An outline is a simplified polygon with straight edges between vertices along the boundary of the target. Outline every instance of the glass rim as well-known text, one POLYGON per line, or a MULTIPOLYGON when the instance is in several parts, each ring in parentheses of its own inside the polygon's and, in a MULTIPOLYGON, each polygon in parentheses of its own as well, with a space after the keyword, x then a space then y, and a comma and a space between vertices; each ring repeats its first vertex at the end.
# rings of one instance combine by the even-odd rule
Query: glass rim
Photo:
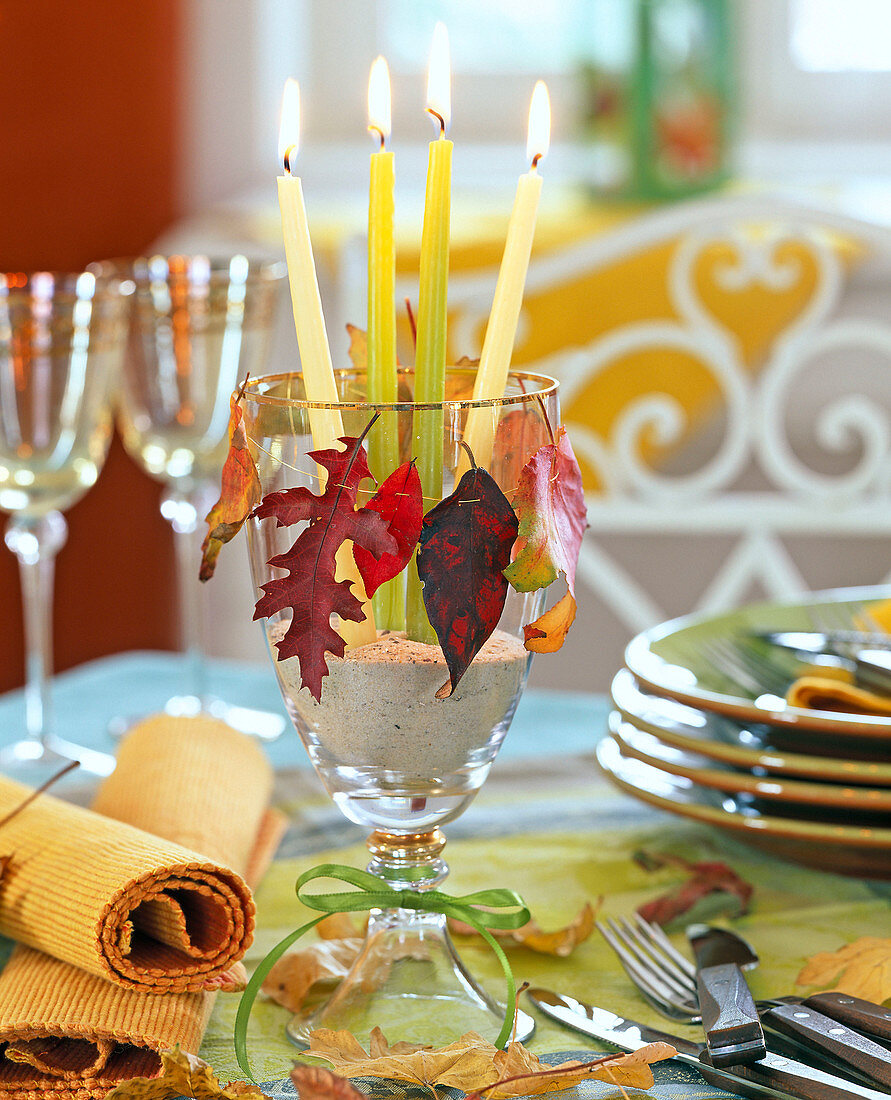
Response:
MULTIPOLYGON (((294 398, 277 397, 253 392, 257 386, 302 376, 302 371, 290 371, 250 378, 243 385, 243 397, 260 405, 282 408, 304 408, 310 410, 365 410, 402 412, 456 409, 492 408, 500 406, 522 404, 552 396, 559 388, 559 381, 545 374, 517 368, 508 371, 508 377, 537 384, 537 389, 508 396, 480 399, 445 400, 441 402, 416 403, 411 401, 391 402, 359 402, 355 401, 323 402, 294 398)), ((469 377, 476 377, 477 367, 451 366, 446 368, 446 374, 463 374, 469 377)), ((348 375, 367 375, 367 370, 360 368, 334 368, 335 375, 341 377, 348 375)), ((413 375, 415 371, 413 367, 399 366, 397 375, 413 375)), ((235 393, 242 392, 241 386, 235 393)))
POLYGON ((284 260, 248 256, 244 253, 234 252, 229 254, 159 252, 128 256, 111 257, 90 263, 87 269, 97 274, 97 278, 115 278, 132 281, 138 288, 156 281, 148 275, 148 266, 153 261, 161 261, 167 265, 167 276, 161 281, 192 282, 189 266, 180 271, 170 272, 169 268, 171 261, 181 261, 188 266, 198 258, 207 262, 209 277, 204 284, 214 286, 228 283, 231 261, 241 255, 247 263, 247 273, 243 282, 248 285, 283 282, 289 272, 284 260), (146 270, 137 271, 137 265, 142 265, 146 270))
POLYGON ((102 273, 92 270, 89 266, 79 271, 75 270, 62 270, 6 271, 0 272, 0 297, 6 301, 13 300, 31 301, 35 298, 42 298, 48 301, 93 301, 127 298, 134 290, 132 282, 120 274, 102 273), (91 294, 85 294, 78 291, 79 280, 86 274, 92 274, 96 280, 91 294), (41 280, 52 284, 51 294, 34 294, 35 280, 41 280))

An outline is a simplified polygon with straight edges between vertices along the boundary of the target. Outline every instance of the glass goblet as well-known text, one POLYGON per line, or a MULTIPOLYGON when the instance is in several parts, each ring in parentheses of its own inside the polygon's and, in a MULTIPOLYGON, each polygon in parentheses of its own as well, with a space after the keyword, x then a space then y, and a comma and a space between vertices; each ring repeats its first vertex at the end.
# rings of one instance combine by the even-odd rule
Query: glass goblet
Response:
POLYGON ((173 528, 178 591, 180 644, 186 659, 187 691, 166 703, 170 712, 191 713, 204 709, 249 733, 271 740, 284 731, 281 715, 232 706, 207 694, 205 665, 208 593, 197 580, 205 516, 219 495, 219 477, 226 455, 230 395, 239 380, 264 368, 279 295, 286 273, 284 264, 249 261, 243 254, 219 260, 197 255, 141 258, 119 264, 135 284, 129 349, 119 396, 119 424, 125 448, 141 468, 165 485, 160 511, 173 528))
MULTIPOLYGON (((520 594, 510 589, 498 626, 449 698, 437 700, 434 693, 449 678, 440 646, 407 640, 392 621, 373 644, 347 651, 343 660, 330 655, 319 704, 301 684, 298 658, 278 659, 274 645, 289 627, 290 609, 267 618, 265 629, 277 677, 289 714, 328 793, 348 819, 371 830, 368 842, 372 857, 367 869, 396 890, 425 891, 439 885, 447 875, 441 827, 465 811, 486 778, 511 721, 527 677, 531 656, 523 647, 523 626, 539 616, 543 593, 520 594)), ((346 1028, 362 1039, 377 1025, 391 1038, 441 1045, 472 1029, 494 1039, 505 1013, 475 981, 458 958, 441 914, 399 908, 372 911, 361 955, 328 1002, 290 1022, 288 1035, 305 1046, 310 1031, 319 1027, 346 1028)), ((413 372, 400 371, 400 404, 366 404, 364 373, 348 370, 337 372, 344 434, 359 437, 375 411, 381 415, 370 432, 383 432, 396 442, 400 462, 411 458, 419 412, 441 441, 444 497, 450 494, 467 460, 461 444, 471 408, 487 432, 492 456, 484 465, 510 499, 528 457, 550 439, 549 427, 558 424, 557 384, 547 377, 512 372, 504 399, 473 403, 474 370, 455 368, 447 372, 445 403, 417 407, 412 404, 413 372)), ((321 407, 303 399, 302 375, 295 373, 251 380, 243 398, 246 431, 264 494, 298 485, 319 492, 318 469, 311 458, 313 413, 321 407)), ((256 589, 281 573, 268 562, 291 547, 298 529, 278 526, 274 519, 251 519, 248 524, 250 559, 256 589)), ((520 1012, 518 1037, 531 1033, 532 1019, 520 1012)), ((374 470, 379 481, 392 470, 374 470)), ((436 502, 424 500, 425 512, 436 502)))
POLYGON ((18 558, 23 595, 26 661, 25 736, 0 750, 0 768, 35 783, 74 758, 86 770, 105 776, 114 768, 113 756, 66 742, 54 733, 50 707, 54 559, 66 540, 67 526, 62 511, 78 501, 96 481, 105 461, 112 434, 111 393, 126 346, 128 296, 133 286, 116 279, 97 279, 93 273, 65 274, 42 272, 31 274, 9 273, 0 275, 0 509, 12 514, 5 531, 5 544, 18 558))

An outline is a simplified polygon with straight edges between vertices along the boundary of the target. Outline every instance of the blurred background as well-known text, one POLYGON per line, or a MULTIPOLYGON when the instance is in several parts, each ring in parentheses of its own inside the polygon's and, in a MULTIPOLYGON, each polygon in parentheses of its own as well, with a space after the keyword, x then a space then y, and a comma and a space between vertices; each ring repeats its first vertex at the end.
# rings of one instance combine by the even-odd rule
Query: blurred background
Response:
MULTIPOLYGON (((429 121, 423 111, 427 57, 433 24, 444 19, 451 36, 454 158, 453 267, 457 272, 496 266, 517 177, 525 169, 525 119, 534 80, 546 78, 552 95, 553 148, 546 162, 539 248, 609 233, 695 195, 748 192, 792 195, 883 229, 891 223, 891 4, 880 0, 584 0, 140 0, 85 0, 66 6, 56 0, 0 0, 0 84, 4 92, 0 154, 0 259, 4 270, 76 269, 93 260, 156 249, 282 255, 275 186, 279 106, 285 77, 298 77, 303 93, 303 133, 299 160, 336 361, 346 355, 345 320, 364 324, 361 245, 367 198, 366 86, 370 62, 383 52, 393 73, 393 139, 397 165, 397 216, 405 277, 409 280, 420 227, 429 121)), ((158 508, 160 486, 138 470, 117 441, 97 485, 71 511, 69 544, 57 563, 56 669, 125 649, 164 649, 176 646, 172 535, 158 508)), ((607 610, 593 614, 559 659, 537 663, 541 684, 604 689, 631 631, 607 610), (592 646, 609 633, 596 677, 590 673, 592 646)), ((264 660, 259 629, 250 622, 251 596, 243 545, 224 554, 214 596, 216 653, 264 660)), ((20 598, 15 559, 0 551, 0 691, 23 682, 20 598)), ((284 306, 268 368, 285 369, 297 361, 292 322, 284 306)), ((857 576, 878 582, 891 568, 886 550, 858 546, 857 576)), ((680 581, 668 612, 686 611, 691 596, 680 581)), ((834 583, 826 556, 818 583, 834 583)))

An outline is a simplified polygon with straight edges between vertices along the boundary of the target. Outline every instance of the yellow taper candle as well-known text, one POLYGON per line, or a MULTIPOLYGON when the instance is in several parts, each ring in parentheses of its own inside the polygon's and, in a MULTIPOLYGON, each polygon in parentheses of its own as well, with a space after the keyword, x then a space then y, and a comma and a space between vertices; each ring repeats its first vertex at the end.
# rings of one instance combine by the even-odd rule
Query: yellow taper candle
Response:
MULTIPOLYGON (((547 153, 549 144, 550 114, 547 86, 541 80, 535 84, 530 107, 526 152, 532 164, 531 170, 520 177, 508 227, 507 236, 474 388, 473 400, 484 400, 503 396, 510 366, 533 241, 542 180, 537 170, 538 163, 547 153)), ((478 408, 470 410, 465 427, 465 437, 478 465, 488 466, 491 460, 494 433, 498 420, 498 408, 478 408)))
MULTIPOLYGON (((385 148, 391 127, 391 109, 389 73, 385 59, 378 56, 371 68, 368 91, 368 128, 381 147, 371 155, 368 229, 367 400, 376 403, 396 403, 398 396, 396 345, 394 201, 394 156, 385 148)), ((369 465, 379 483, 399 466, 399 438, 396 414, 384 414, 368 436, 369 465)), ((381 629, 404 630, 405 600, 405 577, 400 575, 382 586, 373 598, 376 622, 381 629)))
MULTIPOLYGON (((451 167, 453 143, 445 137, 450 117, 449 59, 447 31, 439 22, 434 31, 427 90, 427 110, 438 124, 440 136, 430 143, 421 247, 414 400, 418 403, 438 403, 444 401, 445 383, 449 257, 451 167)), ((413 421, 413 441, 424 498, 424 511, 428 510, 442 497, 443 416, 441 411, 415 411, 413 421)), ((429 624, 423 605, 421 584, 413 564, 408 575, 407 632, 416 640, 435 643, 436 636, 429 624)))
MULTIPOLYGON (((330 353, 308 226, 301 181, 291 170, 299 143, 299 86, 296 81, 288 80, 285 87, 279 143, 279 153, 285 168, 285 174, 278 177, 278 193, 293 312, 307 400, 336 404, 339 400, 330 353)), ((367 597, 353 557, 351 544, 344 543, 337 555, 337 578, 352 581, 354 594, 363 602, 366 618, 361 624, 341 620, 337 629, 350 647, 363 645, 376 640, 376 631, 371 604, 367 597)), ((314 409, 309 411, 314 448, 338 447, 336 440, 345 433, 339 409, 314 409)))

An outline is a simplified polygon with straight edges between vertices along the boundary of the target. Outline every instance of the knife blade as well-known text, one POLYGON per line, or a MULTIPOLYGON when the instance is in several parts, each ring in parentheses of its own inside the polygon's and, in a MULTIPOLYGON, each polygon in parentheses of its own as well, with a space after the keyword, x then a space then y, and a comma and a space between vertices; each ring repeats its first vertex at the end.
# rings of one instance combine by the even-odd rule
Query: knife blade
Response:
POLYGON ((738 1095, 759 1100, 792 1096, 805 1100, 887 1100, 887 1094, 845 1080, 787 1057, 769 1052, 759 1061, 730 1069, 713 1067, 708 1062, 704 1045, 664 1032, 570 997, 541 988, 526 991, 534 1006, 551 1018, 581 1033, 610 1043, 627 1051, 634 1051, 651 1042, 667 1042, 676 1048, 678 1059, 696 1067, 708 1083, 738 1095))
POLYGON ((752 632, 749 636, 794 654, 798 659, 806 661, 818 657, 833 658, 832 664, 847 669, 854 677, 856 682, 864 687, 885 693, 891 692, 891 638, 886 637, 881 644, 874 641, 868 646, 859 645, 849 646, 844 643, 831 641, 833 635, 819 632, 794 631, 752 632))
POLYGON ((697 991, 706 1043, 712 1063, 720 1067, 755 1061, 766 1054, 766 1042, 757 1007, 743 975, 742 968, 756 965, 757 957, 747 943, 735 934, 702 924, 688 926, 686 934, 697 963, 696 975, 697 991))

